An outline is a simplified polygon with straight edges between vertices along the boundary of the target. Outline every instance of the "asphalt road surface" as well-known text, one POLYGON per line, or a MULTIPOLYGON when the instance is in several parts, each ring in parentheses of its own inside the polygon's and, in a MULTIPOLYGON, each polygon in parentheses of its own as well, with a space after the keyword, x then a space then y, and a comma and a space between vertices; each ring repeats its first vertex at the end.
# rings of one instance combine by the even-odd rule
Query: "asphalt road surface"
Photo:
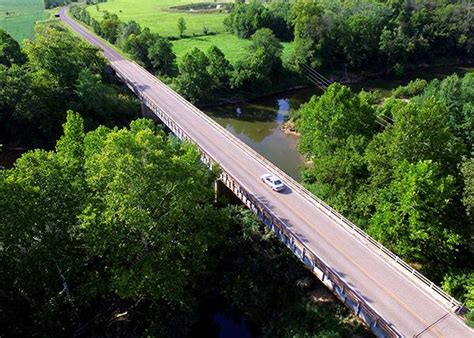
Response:
POLYGON ((212 126, 187 104, 177 98, 175 93, 140 66, 127 60, 94 36, 88 31, 65 15, 65 8, 60 11, 61 19, 90 43, 99 47, 114 68, 123 74, 151 100, 174 119, 186 132, 230 174, 250 192, 263 201, 272 212, 285 221, 290 230, 296 234, 320 257, 325 261, 384 318, 405 336, 430 337, 474 337, 474 333, 448 306, 440 301, 420 282, 409 276, 407 272, 378 253, 363 240, 359 240, 305 199, 301 194, 294 191, 275 192, 260 181, 260 176, 268 171, 262 163, 243 150, 244 144, 238 146, 227 138, 225 132, 212 126))

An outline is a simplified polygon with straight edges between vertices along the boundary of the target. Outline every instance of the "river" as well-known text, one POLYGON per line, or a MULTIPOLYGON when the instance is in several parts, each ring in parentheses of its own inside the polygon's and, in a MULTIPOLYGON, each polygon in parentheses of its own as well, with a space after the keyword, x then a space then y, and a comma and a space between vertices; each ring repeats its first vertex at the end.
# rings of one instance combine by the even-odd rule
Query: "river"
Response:
MULTIPOLYGON (((281 131, 282 125, 291 109, 298 109, 301 104, 306 102, 314 95, 321 95, 322 91, 317 88, 307 88, 277 95, 261 98, 248 103, 226 105, 204 109, 211 117, 245 143, 264 156, 297 181, 301 180, 301 169, 304 164, 304 159, 297 150, 298 136, 286 134, 281 131)), ((368 80, 351 86, 356 93, 362 89, 369 90, 378 90, 387 95, 393 89, 401 85, 405 85, 410 81, 417 78, 422 78, 429 80, 436 78, 443 78, 454 73, 461 75, 469 71, 474 71, 473 66, 467 67, 438 66, 409 73, 402 79, 388 79, 368 80)))
POLYGON ((261 98, 252 102, 243 104, 236 104, 214 107, 205 109, 205 112, 213 118, 220 124, 244 142, 278 166, 288 174, 297 180, 300 180, 300 167, 304 163, 304 159, 297 150, 298 137, 294 135, 284 134, 280 129, 285 121, 290 109, 297 109, 301 104, 307 102, 313 95, 322 93, 315 88, 308 88, 279 95, 261 98))

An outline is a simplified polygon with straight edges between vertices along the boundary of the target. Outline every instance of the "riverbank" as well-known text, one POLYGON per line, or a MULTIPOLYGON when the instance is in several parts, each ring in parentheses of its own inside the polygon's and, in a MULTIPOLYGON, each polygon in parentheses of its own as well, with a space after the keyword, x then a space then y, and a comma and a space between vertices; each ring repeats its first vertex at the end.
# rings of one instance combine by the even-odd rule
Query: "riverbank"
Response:
MULTIPOLYGON (((225 128, 241 140, 275 164, 296 180, 301 181, 301 171, 306 165, 304 157, 298 151, 297 147, 299 135, 291 121, 288 123, 290 112, 298 109, 300 105, 309 101, 313 95, 320 95, 324 92, 316 87, 309 86, 301 89, 281 92, 275 95, 269 95, 237 103, 204 107, 203 110, 225 128)), ((401 79, 371 79, 350 85, 354 91, 369 90, 375 90, 386 96, 390 95, 391 91, 401 85, 405 85, 417 78, 422 78, 429 80, 435 78, 443 78, 454 73, 461 75, 474 69, 466 66, 438 66, 425 69, 423 75, 418 72, 411 72, 401 79)))
MULTIPOLYGON (((405 85, 410 81, 420 78, 429 81, 435 78, 443 78, 455 73, 461 76, 470 71, 474 71, 474 63, 463 59, 456 62, 450 60, 445 63, 423 64, 410 69, 401 77, 397 77, 393 75, 388 75, 383 72, 372 72, 348 73, 348 78, 339 72, 323 71, 323 75, 327 77, 330 82, 338 82, 350 86, 353 90, 358 91, 364 90, 369 91, 375 90, 380 92, 385 97, 389 95, 391 91, 401 85, 405 85)), ((285 96, 301 90, 318 87, 301 74, 298 74, 298 79, 290 81, 285 85, 267 92, 259 93, 246 92, 237 90, 233 91, 226 97, 219 97, 213 102, 209 102, 198 105, 202 109, 207 109, 215 107, 230 105, 250 103, 258 100, 280 95, 285 96)), ((298 133, 289 126, 284 128, 284 131, 290 134, 298 135, 298 133)))

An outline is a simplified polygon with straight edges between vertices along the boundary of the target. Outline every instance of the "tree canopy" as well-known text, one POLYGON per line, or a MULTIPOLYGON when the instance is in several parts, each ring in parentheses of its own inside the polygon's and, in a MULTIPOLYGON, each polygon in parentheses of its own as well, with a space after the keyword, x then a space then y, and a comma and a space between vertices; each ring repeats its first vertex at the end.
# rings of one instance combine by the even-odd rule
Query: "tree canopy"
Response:
POLYGON ((9 67, 14 64, 22 65, 25 61, 25 56, 22 52, 20 46, 17 41, 12 38, 4 29, 0 29, 0 65, 5 65, 3 66, 9 67))
POLYGON ((129 299, 147 299, 171 308, 181 308, 192 301, 190 293, 193 283, 206 264, 208 250, 220 242, 228 224, 227 210, 214 208, 213 182, 216 177, 200 160, 200 153, 192 146, 184 144, 156 129, 152 121, 135 119, 128 129, 110 129, 103 127, 88 133, 84 132, 84 121, 78 114, 69 112, 64 128, 64 134, 57 143, 55 152, 33 151, 23 155, 14 168, 0 173, 0 195, 9 197, 0 199, 2 256, 0 267, 2 284, 7 292, 1 296, 4 311, 0 315, 1 322, 11 326, 1 328, 3 332, 15 332, 24 334, 41 333, 50 335, 71 334, 77 321, 87 315, 90 306, 105 297, 123 302, 129 299))
POLYGON ((402 0, 390 1, 369 0, 333 1, 312 1, 298 0, 292 7, 292 18, 295 29, 295 48, 292 58, 295 65, 308 64, 314 67, 339 68, 347 66, 353 69, 367 68, 372 69, 385 67, 387 72, 395 71, 400 73, 407 64, 430 61, 438 56, 465 57, 472 56, 474 42, 473 37, 474 26, 470 18, 470 7, 464 1, 411 2, 402 0))
POLYGON ((73 108, 81 112, 86 120, 86 128, 95 127, 99 124, 120 124, 128 121, 139 109, 136 99, 104 76, 106 64, 98 49, 80 40, 59 26, 47 25, 37 28, 35 41, 26 41, 24 49, 20 51, 22 58, 12 59, 16 62, 7 67, 0 67, 0 143, 40 146, 38 145, 52 146, 61 134, 61 125, 65 120, 67 108, 73 108))
POLYGON ((368 178, 367 165, 364 155, 365 150, 375 131, 375 110, 364 100, 363 96, 352 93, 350 89, 338 84, 333 84, 328 89, 319 99, 315 97, 300 110, 300 118, 298 122, 298 129, 301 133, 299 148, 313 163, 313 168, 304 172, 305 180, 316 194, 335 206, 342 212, 351 213, 355 207, 352 203, 356 204, 356 195, 360 188, 368 178))

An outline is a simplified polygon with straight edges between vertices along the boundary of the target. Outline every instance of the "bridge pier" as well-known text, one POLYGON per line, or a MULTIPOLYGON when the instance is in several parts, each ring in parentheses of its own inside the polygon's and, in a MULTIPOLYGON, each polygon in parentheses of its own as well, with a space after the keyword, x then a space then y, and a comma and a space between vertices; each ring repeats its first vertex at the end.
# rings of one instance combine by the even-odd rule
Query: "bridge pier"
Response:
POLYGON ((234 205, 244 205, 243 203, 235 194, 221 179, 217 179, 215 182, 214 186, 215 190, 215 199, 217 203, 220 203, 234 205))

